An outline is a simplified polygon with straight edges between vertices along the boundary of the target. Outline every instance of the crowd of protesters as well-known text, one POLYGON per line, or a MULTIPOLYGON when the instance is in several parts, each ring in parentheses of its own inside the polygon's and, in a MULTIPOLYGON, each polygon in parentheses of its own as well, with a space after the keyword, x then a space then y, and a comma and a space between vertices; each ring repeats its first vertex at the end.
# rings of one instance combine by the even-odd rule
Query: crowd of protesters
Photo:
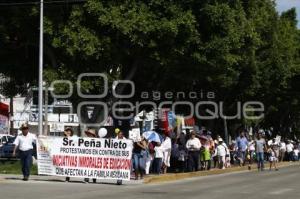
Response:
POLYGON ((237 138, 230 141, 228 146, 221 136, 213 137, 212 133, 204 129, 200 134, 193 131, 186 133, 182 133, 174 138, 171 133, 163 133, 164 140, 160 143, 156 142, 150 142, 143 138, 140 142, 135 143, 133 155, 133 170, 135 174, 135 179, 138 179, 138 173, 142 179, 144 174, 163 174, 167 172, 190 172, 202 170, 219 169, 225 169, 234 166, 248 166, 249 171, 254 167, 261 171, 265 170, 265 163, 269 161, 269 169, 278 170, 277 163, 283 161, 299 161, 299 153, 300 145, 298 141, 284 140, 279 137, 272 138, 268 140, 265 135, 264 131, 260 130, 250 137, 247 131, 242 131, 237 138))
MULTIPOLYGON (((299 161, 299 154, 300 146, 299 141, 287 140, 281 139, 281 137, 277 136, 268 140, 265 135, 264 131, 260 130, 250 137, 248 131, 242 131, 237 138, 230 141, 228 145, 221 136, 217 135, 213 137, 212 132, 202 128, 201 132, 189 131, 191 132, 182 132, 179 136, 172 132, 164 133, 158 133, 162 139, 157 141, 148 140, 141 135, 141 139, 135 141, 133 145, 132 162, 132 172, 136 180, 143 179, 144 175, 153 174, 159 175, 169 172, 190 172, 202 170, 219 169, 225 169, 234 166, 248 166, 250 171, 256 162, 258 171, 265 170, 265 162, 269 162, 269 169, 278 170, 277 166, 277 162, 286 161, 299 161)), ((21 128, 22 133, 15 139, 14 157, 18 148, 20 150, 20 154, 24 179, 22 180, 28 180, 31 162, 31 158, 33 149, 33 144, 36 139, 34 135, 28 132, 29 127, 25 123, 21 128)), ((84 133, 85 137, 98 138, 95 129, 87 129, 84 133)), ((115 135, 111 138, 118 139, 126 139, 123 132, 119 129, 115 129, 115 135)), ((73 137, 73 131, 70 127, 64 130, 64 137, 73 137)), ((88 183, 90 179, 85 178, 83 182, 88 183)), ((70 181, 70 177, 66 177, 66 181, 70 181)), ((96 179, 91 180, 96 184, 96 179)), ((118 184, 122 183, 120 180, 118 184)))

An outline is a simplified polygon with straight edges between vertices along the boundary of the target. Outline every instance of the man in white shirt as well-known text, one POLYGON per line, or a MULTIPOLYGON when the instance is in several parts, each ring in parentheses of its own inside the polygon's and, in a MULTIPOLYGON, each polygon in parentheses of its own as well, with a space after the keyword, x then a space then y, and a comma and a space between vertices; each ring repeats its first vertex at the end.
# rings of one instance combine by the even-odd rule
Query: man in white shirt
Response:
POLYGON ((201 144, 200 141, 196 136, 195 132, 191 132, 190 136, 191 136, 189 140, 187 141, 186 146, 186 147, 188 151, 188 171, 190 172, 194 171, 198 171, 199 169, 199 160, 201 144))
POLYGON ((288 155, 288 160, 291 161, 293 160, 293 153, 294 145, 290 142, 292 141, 288 141, 286 146, 286 150, 288 155))
POLYGON ((33 150, 33 143, 36 143, 36 136, 33 134, 29 133, 29 128, 27 124, 22 124, 21 128, 20 129, 22 132, 22 134, 17 136, 14 142, 15 147, 14 148, 13 156, 17 155, 16 154, 16 150, 19 149, 22 169, 23 176, 24 176, 23 180, 26 181, 28 181, 29 176, 31 167, 33 150))
POLYGON ((283 141, 281 141, 280 144, 280 158, 279 159, 281 163, 285 158, 286 148, 286 143, 283 141))

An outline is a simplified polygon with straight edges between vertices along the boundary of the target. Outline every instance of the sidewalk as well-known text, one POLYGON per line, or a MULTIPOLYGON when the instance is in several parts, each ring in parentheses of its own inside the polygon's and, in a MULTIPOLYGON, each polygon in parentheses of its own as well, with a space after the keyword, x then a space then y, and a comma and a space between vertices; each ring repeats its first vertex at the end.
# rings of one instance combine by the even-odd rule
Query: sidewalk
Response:
MULTIPOLYGON (((219 169, 213 169, 209 171, 202 171, 186 173, 172 173, 160 175, 152 175, 146 176, 144 180, 140 180, 136 181, 135 180, 127 181, 123 181, 123 184, 135 185, 142 184, 152 184, 179 180, 184 179, 196 177, 214 175, 230 173, 237 172, 257 172, 256 164, 252 164, 252 170, 248 170, 248 166, 241 167, 235 166, 237 167, 228 168, 223 170, 219 169)), ((30 175, 30 182, 58 182, 65 183, 65 177, 55 176, 48 176, 34 175, 30 175)), ((4 174, 0 174, 0 182, 11 181, 22 181, 22 175, 4 174)), ((299 165, 300 167, 300 162, 284 162, 278 164, 278 168, 299 165)), ((97 183, 103 183, 116 184, 116 180, 97 180, 97 183)), ((83 179, 79 178, 71 178, 71 183, 83 183, 83 179)), ((266 164, 266 170, 268 170, 268 164, 266 164)))
MULTIPOLYGON (((38 183, 43 182, 54 182, 71 184, 72 183, 79 183, 86 184, 83 182, 83 178, 72 178, 71 176, 70 182, 65 182, 65 177, 55 176, 51 176, 35 175, 31 175, 28 182, 34 182, 38 183)), ((0 183, 3 182, 23 182, 22 180, 23 176, 22 175, 4 174, 0 174, 0 183)), ((117 182, 117 180, 103 180, 97 179, 97 184, 116 184, 117 182)), ((136 180, 138 181, 132 180, 130 181, 123 181, 123 184, 132 185, 144 184, 142 180, 136 180)), ((90 183, 87 184, 95 184, 93 183, 92 183, 92 179, 89 179, 90 183)))
MULTIPOLYGON (((148 176, 144 179, 144 183, 146 184, 150 184, 166 182, 179 180, 189 178, 203 176, 215 175, 228 173, 239 172, 243 171, 246 172, 257 172, 257 169, 256 164, 253 164, 251 170, 248 170, 248 166, 240 167, 236 166, 231 168, 223 169, 225 170, 219 169, 213 169, 209 171, 202 171, 186 173, 175 173, 165 174, 153 176, 148 176)), ((300 163, 298 162, 281 162, 283 163, 278 163, 278 168, 286 167, 296 165, 300 165, 300 163)), ((266 162, 266 168, 264 169, 268 170, 268 165, 266 162)))

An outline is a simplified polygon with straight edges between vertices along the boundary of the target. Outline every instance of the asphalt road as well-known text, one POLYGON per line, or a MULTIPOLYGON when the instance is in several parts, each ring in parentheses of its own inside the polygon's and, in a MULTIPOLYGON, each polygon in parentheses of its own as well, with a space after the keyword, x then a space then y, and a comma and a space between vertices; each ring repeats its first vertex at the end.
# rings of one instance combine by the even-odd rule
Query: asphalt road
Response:
POLYGON ((195 178, 169 183, 146 185, 132 182, 121 186, 103 183, 93 184, 83 184, 79 182, 68 183, 51 181, 33 180, 26 182, 19 180, 6 180, 0 181, 0 199, 16 199, 20 198, 31 199, 92 199, 99 198, 106 199, 154 199, 202 199, 200 198, 213 199, 219 198, 226 199, 283 199, 298 199, 300 195, 299 181, 300 179, 300 166, 289 166, 291 167, 282 168, 278 171, 250 172, 244 172, 210 176, 195 178))

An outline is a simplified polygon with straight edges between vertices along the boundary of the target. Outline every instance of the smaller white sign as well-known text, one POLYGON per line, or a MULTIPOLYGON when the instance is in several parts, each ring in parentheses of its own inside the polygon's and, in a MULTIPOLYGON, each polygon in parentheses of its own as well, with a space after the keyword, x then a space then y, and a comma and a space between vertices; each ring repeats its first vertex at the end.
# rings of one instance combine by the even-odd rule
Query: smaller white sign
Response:
POLYGON ((50 132, 63 132, 64 130, 64 124, 62 123, 50 123, 50 132))
POLYGON ((129 139, 134 140, 132 141, 136 142, 141 140, 140 132, 140 129, 138 128, 134 128, 130 131, 129 132, 129 139))

